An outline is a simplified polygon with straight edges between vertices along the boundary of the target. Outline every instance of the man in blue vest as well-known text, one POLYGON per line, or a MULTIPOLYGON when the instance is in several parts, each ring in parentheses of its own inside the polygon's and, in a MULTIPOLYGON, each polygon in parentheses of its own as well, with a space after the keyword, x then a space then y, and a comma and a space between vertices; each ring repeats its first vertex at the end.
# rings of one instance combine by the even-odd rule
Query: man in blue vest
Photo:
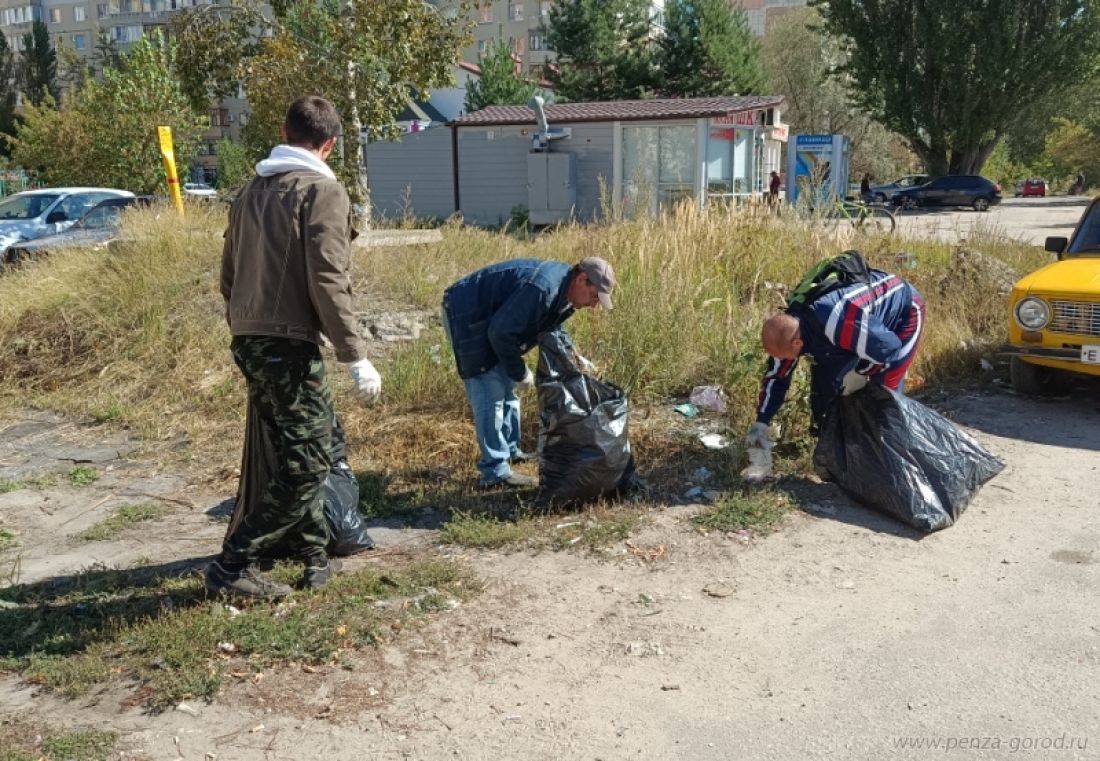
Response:
MULTIPOLYGON (((575 265, 552 261, 518 259, 491 265, 463 278, 445 290, 443 302, 443 324, 453 346, 458 372, 464 383, 473 414, 480 455, 478 466, 481 488, 501 486, 531 487, 534 480, 511 471, 510 463, 529 459, 520 449, 520 405, 515 390, 533 388, 534 376, 522 358, 536 343, 540 334, 557 330, 578 309, 599 305, 610 311, 615 278, 611 265, 601 258, 587 257, 575 265)), ((591 366, 585 359, 577 358, 583 369, 591 366)))

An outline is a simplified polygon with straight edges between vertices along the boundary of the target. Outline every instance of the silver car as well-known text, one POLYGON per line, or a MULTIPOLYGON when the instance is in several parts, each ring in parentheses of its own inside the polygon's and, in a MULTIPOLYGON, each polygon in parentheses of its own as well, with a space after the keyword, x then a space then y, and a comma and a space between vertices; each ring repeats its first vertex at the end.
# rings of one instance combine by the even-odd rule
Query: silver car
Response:
POLYGON ((52 235, 68 229, 90 209, 101 201, 111 198, 132 198, 134 194, 128 191, 108 188, 80 187, 64 187, 25 191, 0 200, 0 254, 17 241, 35 239, 47 235, 52 235))

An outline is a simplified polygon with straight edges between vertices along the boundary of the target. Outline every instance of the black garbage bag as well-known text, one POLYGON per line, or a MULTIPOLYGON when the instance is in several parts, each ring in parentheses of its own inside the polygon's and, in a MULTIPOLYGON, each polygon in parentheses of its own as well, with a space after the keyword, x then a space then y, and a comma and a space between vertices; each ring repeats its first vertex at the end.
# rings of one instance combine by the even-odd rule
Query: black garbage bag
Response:
POLYGON ((633 490, 637 484, 628 434, 628 402, 624 392, 618 387, 581 373, 573 361, 573 350, 567 335, 560 331, 540 335, 537 380, 540 426, 538 447, 540 484, 538 499, 543 502, 564 503, 588 501, 633 490))
POLYGON ((878 385, 871 385, 854 394, 837 398, 824 420, 814 454, 815 464, 828 470, 837 484, 863 504, 886 513, 921 531, 930 532, 951 526, 959 517, 980 486, 1004 468, 1004 463, 946 418, 916 401, 878 385))
MULTIPOLYGON (((332 469, 326 479, 324 509, 329 532, 328 555, 347 555, 373 548, 374 544, 368 534, 362 517, 358 510, 359 496, 359 484, 347 462, 346 440, 338 419, 333 423, 332 469)), ((275 467, 276 451, 250 404, 246 419, 246 433, 237 499, 226 536, 230 536, 250 510, 254 509, 275 467)), ((289 556, 290 551, 273 548, 269 556, 273 559, 289 556)))

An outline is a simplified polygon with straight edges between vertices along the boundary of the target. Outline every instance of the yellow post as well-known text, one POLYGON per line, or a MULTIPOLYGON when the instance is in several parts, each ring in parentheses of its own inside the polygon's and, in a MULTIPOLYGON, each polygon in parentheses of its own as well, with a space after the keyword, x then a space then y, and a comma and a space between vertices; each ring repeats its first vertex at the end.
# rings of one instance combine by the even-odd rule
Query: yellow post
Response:
POLYGON ((171 127, 167 126, 159 126, 158 131, 160 148, 167 177, 168 188, 173 201, 180 215, 184 216, 184 210, 180 185, 175 164, 171 127))

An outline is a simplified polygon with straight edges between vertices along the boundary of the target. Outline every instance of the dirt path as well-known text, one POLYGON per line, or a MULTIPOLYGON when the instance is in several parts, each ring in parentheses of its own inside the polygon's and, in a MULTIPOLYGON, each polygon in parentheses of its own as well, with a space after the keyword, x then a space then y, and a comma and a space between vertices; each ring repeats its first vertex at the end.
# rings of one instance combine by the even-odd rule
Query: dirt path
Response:
MULTIPOLYGON (((214 704, 152 716, 120 707, 121 693, 69 704, 9 681, 0 682, 0 712, 32 711, 43 719, 117 727, 136 757, 155 759, 639 759, 922 759, 938 755, 978 759, 1100 759, 1100 550, 1100 510, 1100 410, 1094 397, 1036 402, 1003 395, 969 395, 952 398, 946 410, 1009 463, 1007 469, 983 490, 956 527, 922 538, 852 504, 826 486, 811 511, 793 515, 779 534, 753 541, 694 532, 682 519, 686 508, 664 509, 634 542, 638 546, 664 544, 668 555, 648 564, 618 546, 604 559, 561 553, 465 553, 488 587, 479 598, 379 652, 367 669, 289 675, 264 686, 237 686, 214 704), (940 742, 938 751, 902 745, 940 742)), ((12 494, 0 496, 5 523, 15 518, 31 533, 33 506, 13 507, 12 494)), ((61 565, 39 564, 30 548, 24 568, 59 573, 61 565)), ((178 521, 199 525, 202 511, 181 510, 178 521)), ((386 543, 416 539, 407 532, 389 532, 386 543)), ((218 495, 191 495, 186 498, 215 505, 218 495)))

